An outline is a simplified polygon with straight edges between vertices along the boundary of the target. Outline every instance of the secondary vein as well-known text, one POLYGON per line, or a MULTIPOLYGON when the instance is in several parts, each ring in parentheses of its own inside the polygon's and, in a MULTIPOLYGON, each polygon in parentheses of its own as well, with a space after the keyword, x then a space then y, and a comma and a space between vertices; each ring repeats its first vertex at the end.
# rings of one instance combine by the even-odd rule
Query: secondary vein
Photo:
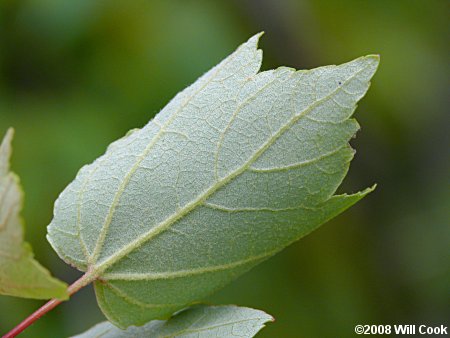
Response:
POLYGON ((152 280, 171 279, 184 277, 197 275, 212 272, 227 270, 269 257, 278 251, 272 251, 262 254, 249 257, 248 258, 225 264, 196 268, 185 270, 171 271, 167 272, 133 273, 107 273, 102 276, 102 279, 109 280, 152 280))

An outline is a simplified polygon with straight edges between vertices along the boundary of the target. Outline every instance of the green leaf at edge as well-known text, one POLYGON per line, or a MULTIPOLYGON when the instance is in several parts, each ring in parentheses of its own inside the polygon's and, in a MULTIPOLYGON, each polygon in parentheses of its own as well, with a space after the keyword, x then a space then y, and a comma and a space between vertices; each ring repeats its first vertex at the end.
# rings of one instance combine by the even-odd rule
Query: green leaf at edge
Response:
POLYGON ((48 271, 34 259, 31 247, 28 243, 23 242, 23 226, 21 218, 19 214, 22 206, 22 193, 17 176, 9 171, 9 162, 11 154, 11 143, 13 136, 13 129, 9 128, 0 146, 0 294, 8 295, 18 297, 41 299, 57 298, 60 299, 67 299, 68 297, 66 284, 52 277, 48 271))
POLYGON ((274 319, 271 316, 262 311, 249 308, 230 305, 216 306, 198 305, 182 310, 166 321, 154 320, 140 327, 130 327, 126 330, 122 330, 114 326, 109 322, 103 322, 96 325, 87 331, 71 338, 92 338, 96 337, 109 338, 166 338, 177 337, 181 338, 208 337, 234 338, 236 337, 249 338, 253 337, 265 326, 264 324, 274 319))

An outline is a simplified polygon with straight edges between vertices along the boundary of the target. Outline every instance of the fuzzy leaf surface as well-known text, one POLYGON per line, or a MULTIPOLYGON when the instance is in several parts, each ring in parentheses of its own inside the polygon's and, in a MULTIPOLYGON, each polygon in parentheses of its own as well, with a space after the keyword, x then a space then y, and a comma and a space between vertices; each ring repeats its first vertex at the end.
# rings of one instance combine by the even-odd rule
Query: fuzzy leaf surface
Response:
POLYGON ((109 338, 145 338, 149 337, 156 338, 170 338, 174 337, 181 338, 213 337, 230 338, 249 338, 253 337, 265 326, 264 324, 274 319, 271 316, 262 311, 249 308, 234 306, 214 306, 198 305, 181 311, 166 321, 154 320, 140 327, 130 327, 126 330, 122 330, 116 327, 109 322, 103 322, 96 325, 84 333, 71 338, 92 338, 96 337, 109 338))
POLYGON ((333 195, 345 176, 354 153, 348 142, 360 127, 351 117, 357 102, 366 92, 379 61, 377 56, 366 56, 338 66, 328 66, 306 71, 298 71, 286 67, 259 72, 263 53, 256 47, 260 35, 256 35, 173 99, 157 116, 141 129, 131 131, 123 138, 111 144, 104 155, 80 170, 75 179, 62 193, 55 204, 54 218, 48 228, 48 239, 61 258, 96 279, 95 290, 99 305, 109 321, 122 328, 132 325, 142 325, 153 319, 162 319, 219 289, 237 277, 348 208, 367 194, 370 189, 351 195, 333 195))
POLYGON ((13 129, 9 129, 6 134, 0 146, 0 294, 19 297, 43 299, 54 298, 67 299, 66 284, 52 277, 47 270, 43 267, 34 259, 30 245, 23 241, 23 227, 20 213, 23 198, 18 177, 9 170, 9 163, 12 151, 11 144, 13 136, 13 129))

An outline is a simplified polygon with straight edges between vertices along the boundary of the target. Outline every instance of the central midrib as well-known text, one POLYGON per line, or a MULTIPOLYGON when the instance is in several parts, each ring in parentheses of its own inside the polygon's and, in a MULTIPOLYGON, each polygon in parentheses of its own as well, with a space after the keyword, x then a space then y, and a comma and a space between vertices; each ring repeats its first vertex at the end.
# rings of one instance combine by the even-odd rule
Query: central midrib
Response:
POLYGON ((133 241, 115 253, 104 260, 98 265, 92 267, 92 273, 99 275, 111 266, 128 254, 167 229, 174 223, 188 214, 197 207, 202 205, 212 194, 248 169, 251 164, 255 161, 287 130, 300 119, 321 104, 332 97, 338 92, 350 81, 367 68, 370 64, 356 72, 329 94, 315 102, 305 109, 299 114, 294 116, 273 135, 239 168, 232 172, 227 176, 218 181, 208 189, 201 194, 193 201, 187 204, 176 213, 170 216, 142 236, 133 241))

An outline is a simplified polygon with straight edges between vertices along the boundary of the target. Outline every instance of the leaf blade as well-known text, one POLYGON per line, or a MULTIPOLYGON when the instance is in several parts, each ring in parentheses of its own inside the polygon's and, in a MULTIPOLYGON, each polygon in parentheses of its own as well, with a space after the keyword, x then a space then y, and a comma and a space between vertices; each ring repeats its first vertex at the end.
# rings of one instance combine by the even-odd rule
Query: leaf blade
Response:
POLYGON ((166 318, 174 311, 213 292, 253 266, 304 235, 358 200, 364 193, 343 197, 331 197, 347 173, 354 152, 347 143, 359 127, 351 117, 357 102, 365 93, 378 64, 377 56, 363 57, 339 66, 328 66, 306 71, 283 68, 258 73, 261 62, 261 53, 257 48, 257 35, 192 85, 178 95, 147 125, 111 145, 104 156, 82 169, 73 183, 63 192, 55 205, 55 217, 49 227, 48 239, 62 258, 84 271, 88 270, 101 279, 94 284, 99 305, 109 320, 121 327, 144 323, 153 318, 166 318), (186 271, 198 271, 198 278, 186 275, 186 271), (145 280, 138 276, 165 277, 145 280), (153 310, 142 312, 142 308, 153 310))
POLYGON ((270 316, 262 311, 243 307, 231 306, 213 306, 199 305, 184 310, 178 313, 166 321, 153 321, 148 323, 141 327, 131 327, 124 331, 117 328, 108 322, 103 322, 95 326, 84 333, 73 337, 74 338, 89 338, 93 337, 114 338, 123 338, 132 337, 139 338, 150 337, 161 338, 178 337, 183 338, 203 336, 213 336, 227 338, 235 337, 250 338, 257 334, 265 325, 264 324, 274 319, 270 316))
POLYGON ((13 130, 9 128, 0 146, 0 266, 0 294, 19 297, 43 299, 53 298, 68 299, 66 288, 66 284, 52 277, 49 272, 34 259, 31 247, 28 243, 23 242, 23 226, 19 214, 21 207, 23 198, 19 183, 19 179, 9 169, 9 162, 12 150, 11 143, 13 136, 13 130))

